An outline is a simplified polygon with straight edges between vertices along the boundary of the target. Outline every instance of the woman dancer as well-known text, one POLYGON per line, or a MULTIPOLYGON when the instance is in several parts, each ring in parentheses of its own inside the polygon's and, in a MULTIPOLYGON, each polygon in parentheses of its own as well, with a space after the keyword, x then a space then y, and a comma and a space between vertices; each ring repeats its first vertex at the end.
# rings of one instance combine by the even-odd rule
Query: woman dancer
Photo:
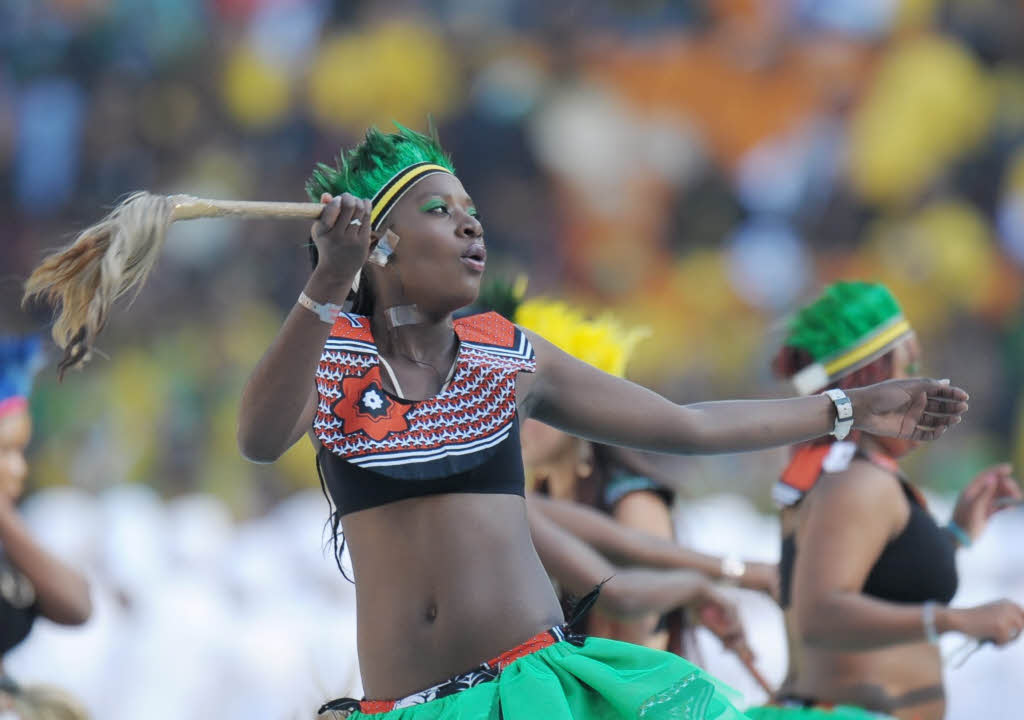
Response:
POLYGON ((335 532, 343 525, 356 578, 359 659, 366 700, 328 704, 362 714, 390 711, 390 718, 477 717, 660 717, 687 707, 694 718, 742 718, 711 678, 678 656, 613 641, 580 638, 565 628, 561 608, 530 540, 517 419, 530 416, 594 440, 669 452, 728 452, 798 442, 856 425, 873 433, 927 439, 938 437, 966 411, 966 392, 931 380, 896 381, 854 391, 836 401, 828 397, 676 405, 645 389, 587 366, 493 313, 452 321, 452 313, 476 300, 486 259, 483 229, 472 202, 436 140, 404 129, 392 135, 372 131, 333 168, 319 165, 307 188, 327 206, 312 230, 319 261, 297 302, 246 385, 240 410, 239 447, 252 461, 273 461, 308 431, 316 439, 320 470, 333 503, 335 532), (353 289, 351 313, 339 312, 353 289))
MULTIPOLYGON (((777 591, 777 567, 762 563, 745 563, 737 557, 717 557, 691 551, 674 544, 675 530, 671 509, 678 480, 667 476, 646 459, 633 452, 575 437, 533 419, 522 422, 522 445, 531 512, 540 512, 613 557, 622 557, 623 550, 613 540, 611 528, 580 508, 576 503, 598 509, 635 533, 620 533, 647 551, 675 549, 669 554, 676 566, 689 568, 712 578, 773 594, 777 591)), ((492 282, 484 296, 496 298, 492 303, 526 330, 533 331, 580 360, 621 378, 637 343, 646 333, 643 329, 625 327, 609 315, 591 319, 565 303, 537 297, 523 302, 515 288, 498 288, 492 282)), ((682 654, 684 616, 673 608, 668 612, 628 618, 598 602, 584 621, 587 634, 621 640, 682 654)), ((548 567, 547 550, 533 533, 540 557, 548 567)), ((645 563, 628 555, 625 561, 645 563)))
MULTIPOLYGON (((923 497, 902 473, 896 461, 917 445, 912 441, 882 437, 867 430, 854 432, 844 441, 825 439, 798 446, 774 493, 782 508, 782 599, 790 645, 790 669, 774 706, 747 710, 756 720, 880 717, 874 713, 887 713, 902 720, 939 720, 944 714, 942 663, 937 642, 939 634, 953 630, 998 646, 1014 640, 1024 626, 1024 609, 1006 599, 966 610, 946 607, 958 588, 954 551, 978 537, 1003 498, 1021 497, 1006 465, 982 472, 963 490, 949 525, 941 529, 929 514, 923 497)), ((883 286, 863 283, 837 283, 796 316, 775 367, 804 393, 831 387, 844 388, 917 374, 920 360, 919 344, 895 300, 883 286)))
MULTIPOLYGON (((33 539, 14 505, 21 494, 28 469, 24 454, 32 431, 27 399, 33 376, 40 362, 40 342, 38 338, 0 337, 0 658, 26 638, 38 615, 63 625, 82 625, 92 613, 88 583, 84 577, 49 553, 33 539)), ((20 718, 53 717, 75 718, 85 716, 74 702, 57 689, 42 687, 22 687, 7 675, 0 665, 0 712, 8 710, 20 718)))

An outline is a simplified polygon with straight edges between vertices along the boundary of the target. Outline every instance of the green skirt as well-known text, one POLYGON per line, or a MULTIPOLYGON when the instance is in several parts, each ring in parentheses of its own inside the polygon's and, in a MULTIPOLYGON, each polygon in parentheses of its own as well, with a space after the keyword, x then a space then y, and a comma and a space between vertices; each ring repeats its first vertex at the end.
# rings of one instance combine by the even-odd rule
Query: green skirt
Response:
POLYGON ((891 716, 872 712, 854 706, 842 705, 829 708, 809 707, 763 706, 746 709, 746 713, 751 720, 892 720, 891 716))
POLYGON ((747 717, 732 705, 740 694, 677 655, 627 643, 591 637, 581 646, 562 641, 515 660, 494 679, 448 696, 420 704, 377 714, 352 713, 349 717, 371 720, 609 720, 614 718, 645 720, 742 720, 747 717))

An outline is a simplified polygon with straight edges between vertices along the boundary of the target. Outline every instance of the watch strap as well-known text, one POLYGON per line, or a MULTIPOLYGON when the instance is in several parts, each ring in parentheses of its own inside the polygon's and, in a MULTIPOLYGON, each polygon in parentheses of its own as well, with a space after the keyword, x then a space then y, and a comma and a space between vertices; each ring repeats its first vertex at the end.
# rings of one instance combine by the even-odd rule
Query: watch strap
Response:
POLYGON ((825 390, 822 394, 828 397, 834 404, 836 411, 836 418, 833 429, 831 433, 837 440, 843 440, 849 433, 852 428, 854 422, 853 413, 853 405, 846 393, 843 390, 836 388, 825 390))
POLYGON ((313 300, 302 291, 297 300, 298 304, 316 314, 322 322, 333 325, 342 310, 341 306, 333 303, 319 303, 313 300))

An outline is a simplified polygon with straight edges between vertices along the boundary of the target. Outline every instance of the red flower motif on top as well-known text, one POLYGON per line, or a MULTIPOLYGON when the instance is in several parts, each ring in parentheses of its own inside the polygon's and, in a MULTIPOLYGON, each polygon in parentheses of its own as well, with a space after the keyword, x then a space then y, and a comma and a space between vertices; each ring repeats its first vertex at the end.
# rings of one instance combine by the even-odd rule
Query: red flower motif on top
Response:
POLYGON ((331 409, 334 415, 342 421, 342 429, 345 434, 361 431, 374 440, 379 442, 394 433, 400 433, 408 429, 408 423, 405 416, 412 406, 394 399, 384 392, 378 366, 373 366, 363 376, 348 376, 343 379, 341 385, 341 395, 333 405, 331 409))

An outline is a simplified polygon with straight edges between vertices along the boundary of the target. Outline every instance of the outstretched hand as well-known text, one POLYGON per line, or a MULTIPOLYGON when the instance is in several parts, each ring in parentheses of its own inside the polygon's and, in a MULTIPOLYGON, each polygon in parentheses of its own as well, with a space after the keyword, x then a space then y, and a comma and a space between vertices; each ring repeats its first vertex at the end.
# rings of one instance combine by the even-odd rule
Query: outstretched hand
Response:
POLYGON ((993 514, 1013 504, 1004 501, 1020 500, 1023 495, 1013 475, 1013 468, 1008 462, 987 468, 977 475, 962 491, 953 513, 953 521, 974 540, 979 537, 993 514))
POLYGON ((950 385, 948 380, 938 380, 916 378, 887 381, 849 391, 848 394, 854 407, 854 428, 874 435, 905 438, 917 441, 929 441, 938 438, 951 426, 959 423, 968 409, 968 395, 963 389, 950 385))

